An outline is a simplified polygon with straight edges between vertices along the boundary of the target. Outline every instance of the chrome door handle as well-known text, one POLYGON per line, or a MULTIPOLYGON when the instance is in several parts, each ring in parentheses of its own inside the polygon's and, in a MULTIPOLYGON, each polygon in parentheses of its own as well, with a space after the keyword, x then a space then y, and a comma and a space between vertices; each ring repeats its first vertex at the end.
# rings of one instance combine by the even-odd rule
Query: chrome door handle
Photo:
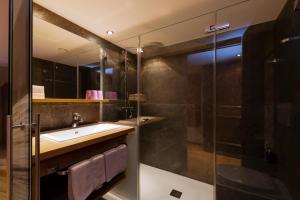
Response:
POLYGON ((12 125, 11 128, 25 128, 31 126, 35 126, 36 124, 37 123, 28 124, 21 122, 20 124, 12 125))
POLYGON ((25 128, 31 126, 35 126, 35 178, 35 186, 34 184, 35 190, 35 195, 34 199, 36 200, 40 200, 40 114, 36 114, 38 115, 35 115, 35 123, 29 124, 22 123, 15 125, 12 124, 12 119, 11 115, 7 115, 6 130, 7 156, 7 175, 8 179, 7 184, 7 198, 8 200, 12 199, 12 189, 11 185, 12 181, 12 164, 13 160, 12 153, 12 129, 17 128, 25 128))
POLYGON ((6 181, 7 187, 7 200, 13 199, 12 198, 12 189, 11 185, 12 181, 12 143, 12 136, 11 131, 12 123, 11 116, 9 115, 7 115, 6 124, 6 139, 7 149, 6 153, 7 163, 7 183, 6 181))

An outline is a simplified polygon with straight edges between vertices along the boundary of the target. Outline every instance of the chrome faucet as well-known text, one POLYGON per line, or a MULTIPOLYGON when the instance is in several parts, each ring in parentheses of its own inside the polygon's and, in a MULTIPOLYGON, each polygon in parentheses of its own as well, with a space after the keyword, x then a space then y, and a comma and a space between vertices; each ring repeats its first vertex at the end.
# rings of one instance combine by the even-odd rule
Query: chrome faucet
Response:
POLYGON ((79 125, 79 123, 85 122, 84 121, 82 117, 79 113, 73 113, 72 127, 75 128, 79 125))

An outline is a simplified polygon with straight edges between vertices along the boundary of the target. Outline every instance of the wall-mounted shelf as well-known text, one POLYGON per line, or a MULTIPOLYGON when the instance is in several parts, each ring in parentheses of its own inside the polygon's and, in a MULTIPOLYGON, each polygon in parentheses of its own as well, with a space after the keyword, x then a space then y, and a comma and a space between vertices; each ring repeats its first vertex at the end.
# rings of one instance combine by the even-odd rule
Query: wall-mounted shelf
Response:
MULTIPOLYGON (((125 100, 117 99, 113 100, 113 99, 93 100, 83 99, 59 99, 51 98, 47 98, 45 99, 32 99, 32 102, 35 103, 110 103, 121 102, 125 100)), ((133 102, 137 100, 135 100, 128 100, 133 102)), ((143 100, 140 102, 144 102, 143 100)))
POLYGON ((35 103, 100 103, 100 102, 104 103, 115 102, 119 100, 111 100, 107 99, 101 100, 96 100, 80 99, 57 99, 51 98, 47 98, 45 99, 32 99, 32 102, 35 103))

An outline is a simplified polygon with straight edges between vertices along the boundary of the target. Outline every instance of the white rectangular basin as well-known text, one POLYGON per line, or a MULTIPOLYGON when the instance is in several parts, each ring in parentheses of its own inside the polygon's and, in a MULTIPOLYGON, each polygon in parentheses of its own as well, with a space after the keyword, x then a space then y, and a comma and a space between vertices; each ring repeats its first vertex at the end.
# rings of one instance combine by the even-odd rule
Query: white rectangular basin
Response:
POLYGON ((106 123, 103 123, 99 124, 76 128, 54 132, 43 134, 42 133, 41 137, 45 138, 59 142, 61 142, 65 141, 82 137, 87 136, 93 134, 99 133, 111 130, 120 128, 125 126, 114 124, 106 123))

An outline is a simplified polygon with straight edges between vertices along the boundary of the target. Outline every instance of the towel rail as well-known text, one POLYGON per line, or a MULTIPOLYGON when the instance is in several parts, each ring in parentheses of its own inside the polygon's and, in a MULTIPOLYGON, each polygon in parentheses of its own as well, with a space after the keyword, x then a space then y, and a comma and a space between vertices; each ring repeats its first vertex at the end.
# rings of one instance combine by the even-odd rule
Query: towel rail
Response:
MULTIPOLYGON (((52 168, 48 171, 52 171, 50 172, 55 173, 60 176, 65 176, 69 174, 71 172, 67 169, 65 168, 63 168, 67 170, 60 170, 57 168, 52 168)), ((74 163, 69 166, 71 166, 77 163, 74 163)), ((119 146, 121 145, 123 144, 119 144, 119 146)), ((125 145, 127 145, 126 143, 125 145)))
POLYGON ((56 174, 60 176, 65 176, 69 174, 69 170, 64 170, 62 171, 57 171, 56 174))

